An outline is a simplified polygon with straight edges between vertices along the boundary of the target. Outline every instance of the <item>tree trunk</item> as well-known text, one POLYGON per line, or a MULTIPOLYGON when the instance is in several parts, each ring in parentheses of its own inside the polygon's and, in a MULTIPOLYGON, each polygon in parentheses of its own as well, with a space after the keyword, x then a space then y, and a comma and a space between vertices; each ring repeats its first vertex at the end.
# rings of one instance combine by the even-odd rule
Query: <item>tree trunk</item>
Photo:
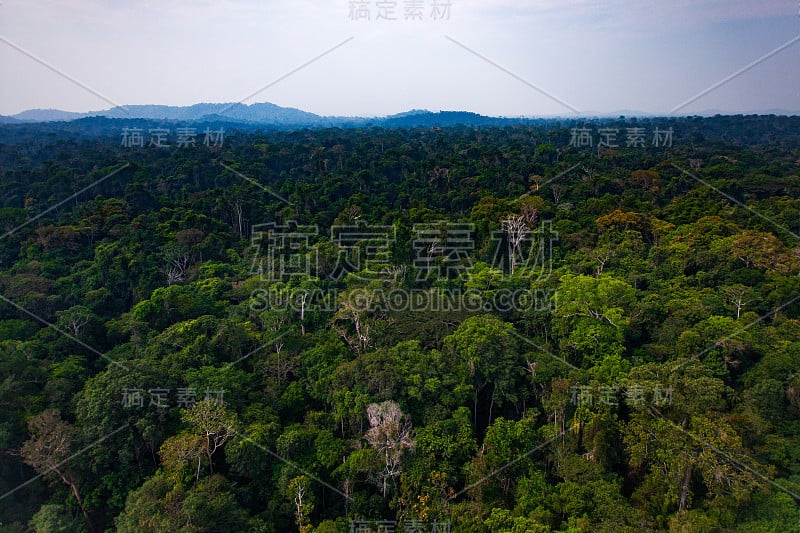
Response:
POLYGON ((682 484, 679 507, 679 512, 684 510, 686 508, 688 499, 689 491, 693 470, 693 467, 690 463, 686 468, 684 474, 684 478, 682 484))
POLYGON ((94 528, 88 513, 84 506, 77 487, 75 483, 70 480, 63 474, 59 472, 58 474, 61 478, 63 482, 69 486, 84 517, 86 522, 88 531, 93 533, 94 528))

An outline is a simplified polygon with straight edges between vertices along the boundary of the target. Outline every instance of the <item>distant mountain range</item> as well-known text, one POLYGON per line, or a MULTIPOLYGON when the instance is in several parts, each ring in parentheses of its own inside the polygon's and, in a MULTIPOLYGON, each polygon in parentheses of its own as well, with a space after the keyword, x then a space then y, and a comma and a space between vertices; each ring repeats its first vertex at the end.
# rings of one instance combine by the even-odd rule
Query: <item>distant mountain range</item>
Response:
POLYGON ((186 106, 143 105, 118 106, 105 110, 81 113, 50 109, 37 109, 27 110, 12 116, 0 116, 0 124, 27 124, 51 122, 69 122, 93 118, 172 121, 191 123, 219 123, 284 128, 317 127, 349 127, 372 126, 390 127, 441 126, 462 125, 483 126, 543 120, 537 119, 489 117, 466 111, 443 111, 413 110, 383 117, 350 117, 322 116, 294 108, 284 107, 265 102, 252 104, 228 103, 202 103, 186 106))
POLYGON ((211 103, 200 103, 188 106, 142 105, 118 106, 105 110, 81 113, 64 111, 53 109, 36 109, 24 111, 9 118, 22 122, 39 122, 68 121, 97 116, 109 118, 190 121, 217 121, 221 119, 230 122, 241 122, 267 124, 319 125, 329 121, 315 114, 292 108, 281 107, 270 103, 239 104, 211 103))
MULTIPOLYGON (((283 107, 268 102, 248 104, 232 103, 200 103, 189 106, 141 105, 118 106, 105 110, 81 113, 50 109, 32 109, 10 116, 0 116, 0 124, 14 124, 52 122, 66 122, 94 117, 192 122, 235 123, 253 126, 267 126, 283 128, 308 127, 349 127, 368 126, 397 127, 470 125, 475 126, 506 125, 513 123, 529 123, 564 118, 576 119, 575 115, 545 118, 507 117, 491 117, 464 111, 441 111, 415 110, 383 117, 350 117, 322 116, 295 108, 283 107)), ((654 117, 659 115, 630 110, 613 113, 582 112, 581 118, 615 118, 623 115, 629 117, 654 117)), ((798 111, 768 110, 757 114, 798 115, 798 111)), ((709 116, 727 114, 717 109, 692 115, 709 116)))

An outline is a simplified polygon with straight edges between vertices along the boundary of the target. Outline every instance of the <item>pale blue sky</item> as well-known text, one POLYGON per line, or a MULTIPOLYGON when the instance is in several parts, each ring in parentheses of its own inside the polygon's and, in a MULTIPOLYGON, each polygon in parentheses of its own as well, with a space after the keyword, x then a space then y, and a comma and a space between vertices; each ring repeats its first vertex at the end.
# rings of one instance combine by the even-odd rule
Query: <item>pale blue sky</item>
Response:
MULTIPOLYGON (((403 20, 407 0, 394 0, 396 20, 375 20, 380 0, 368 0, 371 20, 350 21, 350 0, 169 0, 134 2, 111 0, 2 0, 0 7, 0 114, 13 114, 29 108, 56 108, 73 111, 106 109, 113 103, 187 105, 199 102, 229 102, 241 100, 351 37, 350 41, 244 102, 268 101, 325 115, 385 115, 414 108, 467 110, 492 115, 569 115, 572 111, 609 113, 627 109, 663 114, 800 35, 798 0, 529 0, 450 0, 450 20, 432 20, 432 0, 423 0, 423 21, 403 20), (22 49, 91 90, 75 85, 18 50, 22 49), (546 97, 515 76, 553 96, 546 97)), ((800 111, 800 40, 681 109, 685 115, 708 110, 742 113, 778 108, 800 111)))

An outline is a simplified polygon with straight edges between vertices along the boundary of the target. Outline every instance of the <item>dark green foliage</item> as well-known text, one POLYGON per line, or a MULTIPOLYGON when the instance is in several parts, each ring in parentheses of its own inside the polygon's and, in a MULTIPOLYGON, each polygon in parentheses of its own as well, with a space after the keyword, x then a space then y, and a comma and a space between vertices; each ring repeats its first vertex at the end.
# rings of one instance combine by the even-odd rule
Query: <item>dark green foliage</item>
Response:
POLYGON ((286 132, 230 131, 223 147, 127 150, 115 138, 34 140, 33 126, 18 126, 19 142, 0 146, 0 228, 0 310, 0 528, 4 531, 348 531, 352 521, 452 521, 454 531, 496 532, 683 531, 791 531, 800 525, 800 192, 797 117, 693 117, 595 122, 594 127, 674 127, 674 146, 592 151, 567 146, 573 121, 491 128, 306 130, 286 132), (470 245, 461 255, 446 254, 448 223, 468 226, 470 245), (534 255, 517 260, 509 227, 515 216, 527 221, 522 249, 534 255), (286 245, 270 240, 267 223, 304 234, 302 242, 286 245), (374 235, 342 240, 341 230, 378 226, 390 234, 388 245, 374 235), (46 209, 126 164, 120 172, 55 210, 46 209), (290 249, 296 262, 279 269, 269 254, 290 249), (417 235, 422 224, 438 239, 420 247, 417 235), (355 264, 377 249, 382 253, 375 262, 355 264))

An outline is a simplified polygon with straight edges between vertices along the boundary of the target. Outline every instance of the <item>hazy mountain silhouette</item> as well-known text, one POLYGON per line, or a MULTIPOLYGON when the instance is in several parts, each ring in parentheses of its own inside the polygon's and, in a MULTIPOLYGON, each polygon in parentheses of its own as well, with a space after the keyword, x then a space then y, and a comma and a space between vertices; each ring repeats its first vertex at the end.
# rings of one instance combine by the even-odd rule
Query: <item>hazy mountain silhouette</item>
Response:
MULTIPOLYGON (((200 103, 189 106, 143 105, 118 106, 105 110, 81 113, 52 109, 30 109, 12 116, 0 116, 0 123, 6 124, 19 123, 65 122, 94 117, 117 119, 228 123, 268 126, 283 128, 308 127, 343 127, 366 126, 395 127, 424 127, 465 125, 470 126, 486 126, 559 119, 594 119, 601 118, 670 116, 631 110, 603 113, 585 111, 579 114, 567 114, 535 118, 529 117, 490 117, 466 111, 433 111, 416 109, 382 117, 357 117, 323 116, 291 107, 283 107, 267 102, 251 104, 231 103, 200 103)), ((759 114, 766 115, 798 115, 797 111, 771 109, 759 114)), ((686 113, 693 116, 710 116, 727 114, 719 110, 711 110, 700 113, 686 113)))

